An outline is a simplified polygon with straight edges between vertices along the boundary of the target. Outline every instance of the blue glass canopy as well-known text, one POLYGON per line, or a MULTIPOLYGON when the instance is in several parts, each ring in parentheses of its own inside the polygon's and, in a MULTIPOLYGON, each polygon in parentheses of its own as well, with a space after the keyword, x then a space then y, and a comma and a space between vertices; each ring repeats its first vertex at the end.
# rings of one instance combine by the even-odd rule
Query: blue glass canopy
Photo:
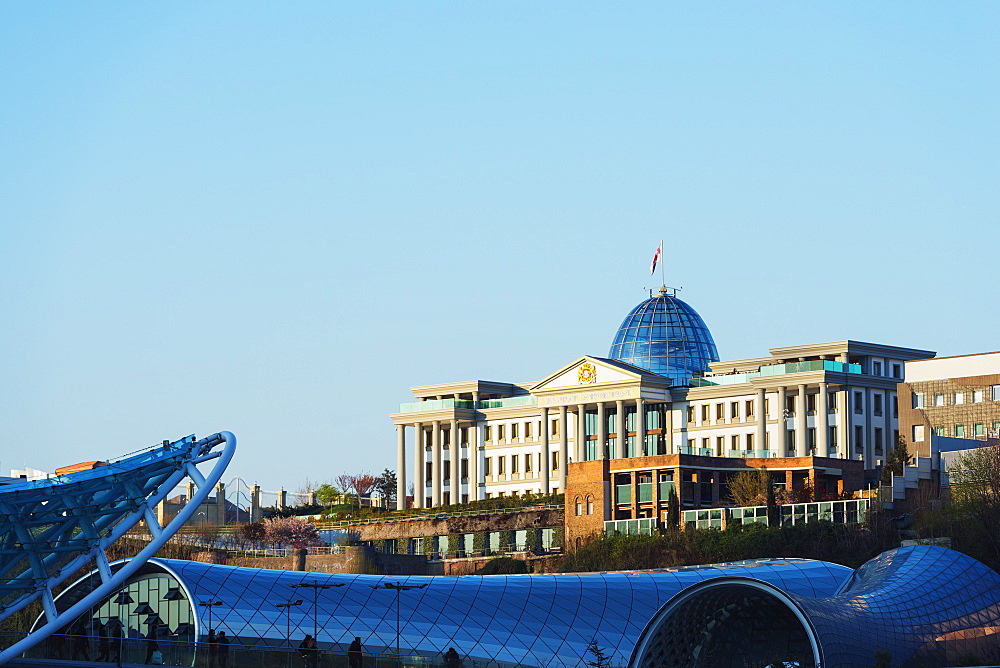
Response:
POLYGON ((609 353, 609 357, 671 378, 674 384, 687 385, 691 377, 700 372, 709 371, 709 363, 720 359, 711 333, 700 316, 690 305, 668 292, 668 288, 661 287, 658 295, 644 301, 635 307, 625 318, 616 334, 609 353))

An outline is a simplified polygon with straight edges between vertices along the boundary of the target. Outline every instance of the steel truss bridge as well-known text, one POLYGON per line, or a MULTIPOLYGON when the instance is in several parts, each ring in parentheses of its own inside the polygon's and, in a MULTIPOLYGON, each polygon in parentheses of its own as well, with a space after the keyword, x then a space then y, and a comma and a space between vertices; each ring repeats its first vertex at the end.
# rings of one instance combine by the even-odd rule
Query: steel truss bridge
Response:
POLYGON ((232 433, 223 431, 201 439, 190 436, 126 456, 91 469, 47 479, 0 485, 0 622, 37 601, 44 611, 43 619, 27 637, 0 651, 0 666, 23 653, 119 589, 131 575, 155 555, 209 496, 235 454, 236 438, 232 433), (113 573, 103 551, 143 520, 153 538, 133 559, 113 573), (57 611, 52 590, 87 566, 101 575, 99 587, 63 611, 57 611), (154 507, 187 477, 196 485, 196 492, 179 514, 162 527, 157 519, 154 507))

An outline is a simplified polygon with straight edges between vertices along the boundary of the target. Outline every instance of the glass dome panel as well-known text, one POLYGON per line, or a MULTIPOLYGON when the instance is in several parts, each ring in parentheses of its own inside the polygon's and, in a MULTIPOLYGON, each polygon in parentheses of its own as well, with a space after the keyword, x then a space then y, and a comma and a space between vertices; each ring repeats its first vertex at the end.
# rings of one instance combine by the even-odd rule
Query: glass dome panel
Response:
POLYGON ((624 319, 614 339, 609 353, 610 357, 671 378, 675 385, 687 385, 691 377, 710 370, 709 363, 719 361, 718 353, 711 333, 698 313, 685 302, 661 288, 658 295, 638 304, 624 319))

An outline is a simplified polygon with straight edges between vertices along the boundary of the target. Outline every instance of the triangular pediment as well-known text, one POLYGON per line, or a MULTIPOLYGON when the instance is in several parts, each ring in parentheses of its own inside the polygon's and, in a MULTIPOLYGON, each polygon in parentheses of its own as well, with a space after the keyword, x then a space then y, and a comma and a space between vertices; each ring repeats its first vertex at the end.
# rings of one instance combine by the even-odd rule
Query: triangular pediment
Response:
POLYGON ((583 356, 552 374, 532 387, 530 391, 535 393, 558 389, 585 389, 596 385, 615 384, 638 382, 647 376, 663 380, 661 376, 646 371, 625 363, 591 356, 583 356))

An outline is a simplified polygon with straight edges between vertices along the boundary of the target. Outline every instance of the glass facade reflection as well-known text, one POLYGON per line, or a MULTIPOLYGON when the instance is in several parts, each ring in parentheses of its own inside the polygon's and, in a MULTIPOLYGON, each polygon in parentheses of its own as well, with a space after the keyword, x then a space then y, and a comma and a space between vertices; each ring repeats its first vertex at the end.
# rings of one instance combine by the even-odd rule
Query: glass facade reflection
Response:
MULTIPOLYGON (((646 623, 666 601, 685 588, 711 578, 744 574, 808 596, 831 595, 850 577, 852 570, 824 562, 805 560, 764 560, 647 572, 524 575, 518 576, 406 577, 405 584, 427 584, 425 588, 399 592, 377 587, 400 580, 393 577, 265 570, 183 561, 154 559, 143 567, 143 578, 156 571, 174 577, 194 601, 221 600, 219 607, 190 606, 195 615, 196 638, 204 639, 211 609, 212 625, 232 638, 235 648, 294 647, 317 625, 320 649, 342 653, 357 635, 369 654, 394 654, 397 641, 397 595, 401 652, 429 660, 455 646, 466 665, 579 666, 592 659, 586 648, 592 639, 619 665, 624 664, 646 623), (345 585, 320 592, 315 610, 310 596, 302 596, 291 585, 302 583, 345 585), (283 611, 275 605, 296 598, 306 599, 303 604, 283 611)), ((165 580, 148 599, 158 597, 171 583, 165 580)), ((112 603, 101 611, 116 614, 112 603)))
POLYGON ((650 668, 667 665, 710 666, 778 665, 815 666, 860 666, 877 664, 877 654, 889 653, 892 665, 910 666, 973 665, 997 665, 1000 660, 1000 647, 995 638, 1000 625, 1000 574, 962 553, 934 546, 912 546, 886 552, 860 567, 834 596, 810 595, 768 582, 744 577, 723 577, 694 586, 677 595, 654 616, 640 638, 628 666, 650 668))
POLYGON ((711 333, 699 314, 685 302, 661 288, 658 296, 652 297, 636 306, 625 318, 615 336, 608 357, 672 378, 674 385, 687 385, 693 376, 709 371, 709 363, 719 361, 719 356, 711 333))

